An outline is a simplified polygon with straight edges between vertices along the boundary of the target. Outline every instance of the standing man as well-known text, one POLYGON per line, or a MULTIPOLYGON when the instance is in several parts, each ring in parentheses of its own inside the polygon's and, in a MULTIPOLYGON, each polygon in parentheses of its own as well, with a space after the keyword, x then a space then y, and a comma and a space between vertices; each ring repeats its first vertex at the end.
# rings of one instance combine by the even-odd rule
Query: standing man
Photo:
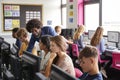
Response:
POLYGON ((40 42, 39 41, 39 39, 40 39, 42 35, 49 35, 53 36, 57 35, 53 28, 52 28, 49 26, 44 26, 44 28, 42 22, 37 19, 31 19, 31 21, 30 19, 26 25, 26 28, 29 33, 32 33, 30 41, 28 46, 27 51, 31 52, 33 48, 36 41, 40 42))

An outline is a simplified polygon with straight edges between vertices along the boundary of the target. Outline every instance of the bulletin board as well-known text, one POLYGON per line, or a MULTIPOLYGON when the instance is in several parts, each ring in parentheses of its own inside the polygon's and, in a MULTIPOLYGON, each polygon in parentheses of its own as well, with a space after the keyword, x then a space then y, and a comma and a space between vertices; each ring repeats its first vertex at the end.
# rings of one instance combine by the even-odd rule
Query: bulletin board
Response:
POLYGON ((28 5, 14 4, 3 4, 3 31, 10 31, 14 28, 17 27, 25 27, 27 22, 32 19, 35 18, 36 18, 42 21, 42 5, 28 5))

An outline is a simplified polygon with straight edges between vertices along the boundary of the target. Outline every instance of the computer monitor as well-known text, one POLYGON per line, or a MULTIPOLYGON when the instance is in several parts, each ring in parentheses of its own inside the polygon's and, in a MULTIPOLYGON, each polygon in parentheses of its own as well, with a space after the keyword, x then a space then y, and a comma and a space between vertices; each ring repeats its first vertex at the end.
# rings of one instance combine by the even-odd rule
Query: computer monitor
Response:
POLYGON ((5 64, 7 69, 9 68, 9 61, 10 49, 10 43, 9 43, 5 41, 3 41, 1 45, 1 54, 2 64, 5 64))
POLYGON ((19 48, 15 45, 17 44, 13 44, 12 48, 10 49, 12 54, 17 56, 18 58, 18 54, 19 48))
POLYGON ((35 75, 35 73, 40 71, 40 66, 41 58, 38 56, 33 55, 31 52, 25 51, 24 51, 22 56, 23 64, 23 66, 24 64, 26 68, 24 69, 28 69, 23 71, 27 71, 24 73, 28 76, 29 80, 33 80, 33 79, 35 75))
POLYGON ((22 80, 22 60, 14 55, 10 54, 10 70, 13 75, 14 75, 15 79, 16 80, 22 80))
POLYGON ((50 80, 80 80, 72 76, 66 72, 62 70, 62 69, 57 66, 53 64, 52 65, 50 77, 50 80))
POLYGON ((95 32, 95 30, 88 30, 88 39, 91 39, 93 36, 95 32))
POLYGON ((1 51, 1 46, 4 40, 4 38, 0 37, 0 53, 1 51))
POLYGON ((45 77, 42 73, 38 72, 34 74, 36 75, 35 76, 34 80, 48 80, 47 77, 45 77))
POLYGON ((116 31, 109 31, 107 32, 108 38, 108 42, 113 42, 118 43, 119 41, 119 39, 120 35, 119 37, 120 33, 116 31))
POLYGON ((0 37, 0 45, 4 40, 4 38, 0 37))

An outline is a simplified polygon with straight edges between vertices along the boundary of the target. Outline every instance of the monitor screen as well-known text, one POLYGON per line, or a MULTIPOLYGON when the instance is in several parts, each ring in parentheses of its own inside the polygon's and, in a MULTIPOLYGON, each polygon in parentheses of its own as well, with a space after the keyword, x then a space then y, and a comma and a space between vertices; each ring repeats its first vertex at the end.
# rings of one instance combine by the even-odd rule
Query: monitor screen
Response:
POLYGON ((95 32, 95 30, 88 30, 88 39, 91 39, 93 36, 95 32))
POLYGON ((47 77, 45 77, 42 73, 38 72, 34 74, 36 75, 35 76, 34 80, 48 80, 47 77))
POLYGON ((33 55, 31 52, 25 51, 24 51, 22 56, 22 60, 26 63, 32 66, 34 72, 39 72, 40 70, 40 64, 41 58, 38 56, 33 55))
POLYGON ((10 49, 12 54, 18 56, 18 53, 19 49, 14 43, 11 49, 10 49))
POLYGON ((1 45, 4 40, 4 38, 0 37, 0 43, 1 45))
POLYGON ((0 37, 0 53, 1 51, 1 46, 4 40, 4 38, 0 37))
POLYGON ((72 76, 66 72, 62 70, 62 69, 57 66, 53 64, 52 65, 50 77, 50 80, 78 80, 78 79, 72 76))
POLYGON ((109 31, 107 32, 108 38, 108 42, 113 42, 118 43, 119 41, 119 32, 115 31, 109 31))
POLYGON ((10 52, 10 43, 9 43, 5 41, 3 41, 1 45, 1 49, 4 50, 8 51, 9 50, 10 52))

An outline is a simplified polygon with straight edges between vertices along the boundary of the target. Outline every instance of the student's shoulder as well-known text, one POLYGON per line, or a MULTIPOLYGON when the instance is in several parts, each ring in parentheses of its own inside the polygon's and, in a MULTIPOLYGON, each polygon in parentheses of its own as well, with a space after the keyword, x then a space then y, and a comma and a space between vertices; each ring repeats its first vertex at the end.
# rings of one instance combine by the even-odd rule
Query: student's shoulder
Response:
POLYGON ((47 29, 52 29, 52 27, 50 26, 44 26, 43 25, 42 30, 47 29))

